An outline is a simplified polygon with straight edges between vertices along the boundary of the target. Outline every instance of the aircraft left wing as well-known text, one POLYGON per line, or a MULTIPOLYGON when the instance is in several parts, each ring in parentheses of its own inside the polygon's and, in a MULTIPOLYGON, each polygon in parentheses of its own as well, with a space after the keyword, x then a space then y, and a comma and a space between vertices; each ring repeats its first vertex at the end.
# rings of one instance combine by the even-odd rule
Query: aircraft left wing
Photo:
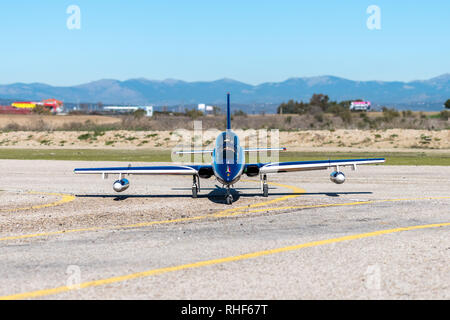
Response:
POLYGON ((107 179, 109 174, 117 174, 119 180, 115 181, 112 188, 117 192, 123 192, 128 188, 130 184, 128 180, 124 178, 124 176, 131 175, 189 175, 193 177, 193 188, 192 186, 193 197, 197 197, 197 194, 200 190, 200 185, 199 180, 201 174, 205 175, 212 174, 213 170, 211 165, 175 166, 141 166, 133 167, 130 165, 127 167, 115 167, 93 168, 80 168, 74 169, 74 174, 101 174, 103 179, 107 179), (206 169, 206 172, 202 171, 206 169))
MULTIPOLYGON (((370 164, 376 164, 385 162, 385 158, 373 158, 371 159, 357 159, 335 160, 304 161, 284 162, 271 163, 261 164, 256 164, 259 168, 259 172, 262 174, 271 173, 277 173, 299 171, 319 170, 324 169, 336 167, 337 172, 339 167, 351 166, 355 170, 357 165, 370 164)), ((252 166, 250 163, 245 166, 252 166)))
POLYGON ((110 174, 133 175, 153 175, 157 174, 178 175, 198 175, 198 171, 200 166, 145 166, 135 167, 129 166, 127 167, 86 168, 80 168, 74 169, 74 174, 99 174, 106 175, 110 174))

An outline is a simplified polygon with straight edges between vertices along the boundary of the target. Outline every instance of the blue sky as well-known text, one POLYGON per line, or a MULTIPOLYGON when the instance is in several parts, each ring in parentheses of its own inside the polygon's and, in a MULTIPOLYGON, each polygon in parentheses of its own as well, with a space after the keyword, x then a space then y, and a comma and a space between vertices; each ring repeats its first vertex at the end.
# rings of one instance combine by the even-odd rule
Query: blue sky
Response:
POLYGON ((234 1, 172 0, 156 1, 50 0, 31 1, 18 0, 0 2, 0 84, 40 82, 56 85, 74 85, 104 78, 125 79, 142 77, 159 80, 174 78, 189 81, 214 80, 226 77, 253 84, 281 81, 291 77, 333 75, 356 80, 396 80, 405 81, 430 78, 450 71, 450 0, 412 1, 351 0, 339 1, 260 0, 234 1), (69 15, 65 12, 70 5, 78 5, 81 11, 81 30, 69 30, 66 25, 69 15), (381 30, 369 30, 365 24, 370 15, 365 10, 371 5, 377 5, 381 11, 381 30))

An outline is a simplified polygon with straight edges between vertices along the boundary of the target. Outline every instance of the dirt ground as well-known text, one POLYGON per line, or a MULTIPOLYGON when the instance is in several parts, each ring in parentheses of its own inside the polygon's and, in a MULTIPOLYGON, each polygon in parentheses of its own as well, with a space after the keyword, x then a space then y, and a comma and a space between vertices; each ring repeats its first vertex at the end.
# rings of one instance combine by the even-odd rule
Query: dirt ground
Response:
MULTIPOLYGON (((253 147, 276 146, 286 147, 288 151, 313 150, 330 150, 334 149, 356 151, 376 151, 383 150, 400 151, 421 149, 446 151, 450 149, 450 130, 431 131, 425 130, 400 129, 380 130, 347 130, 341 129, 336 131, 324 130, 315 130, 284 132, 269 131, 266 137, 264 131, 246 130, 236 130, 241 140, 241 145, 253 147)), ((29 131, 4 132, 0 133, 0 147, 29 148, 70 148, 79 149, 100 148, 133 149, 145 148, 158 149, 171 149, 175 147, 190 145, 196 148, 212 148, 219 130, 204 130, 197 133, 188 130, 166 131, 121 131, 92 132, 84 131, 47 131, 43 132, 29 131)))
POLYGON ((9 125, 14 124, 21 126, 28 126, 33 127, 39 122, 43 123, 51 129, 59 128, 66 124, 68 125, 72 123, 78 123, 82 124, 89 121, 98 125, 104 125, 117 123, 121 122, 120 118, 96 115, 67 115, 63 116, 43 115, 24 115, 4 114, 0 114, 0 128, 3 128, 9 125))

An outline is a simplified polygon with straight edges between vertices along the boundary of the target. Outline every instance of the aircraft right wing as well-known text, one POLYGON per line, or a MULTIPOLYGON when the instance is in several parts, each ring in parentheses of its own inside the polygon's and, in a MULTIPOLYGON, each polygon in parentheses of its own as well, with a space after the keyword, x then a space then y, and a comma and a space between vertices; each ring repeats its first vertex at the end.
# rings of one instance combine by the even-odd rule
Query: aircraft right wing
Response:
MULTIPOLYGON (((356 159, 334 160, 305 161, 283 162, 260 164, 257 165, 261 174, 272 173, 278 173, 298 171, 320 170, 334 167, 338 170, 339 167, 351 166, 355 169, 357 165, 370 164, 377 164, 386 162, 384 158, 373 158, 369 159, 356 159)), ((247 166, 251 166, 249 163, 247 166)))

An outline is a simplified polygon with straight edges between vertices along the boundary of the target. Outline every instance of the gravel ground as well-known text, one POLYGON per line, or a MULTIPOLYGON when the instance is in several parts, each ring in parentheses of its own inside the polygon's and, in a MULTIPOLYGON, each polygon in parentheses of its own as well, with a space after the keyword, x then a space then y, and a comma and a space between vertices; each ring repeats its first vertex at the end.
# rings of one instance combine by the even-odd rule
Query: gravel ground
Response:
MULTIPOLYGON (((268 141, 262 140, 265 133, 252 130, 243 130, 237 129, 236 132, 240 137, 242 145, 254 147, 258 142, 258 134, 260 147, 265 147, 267 142, 285 147, 290 151, 327 151, 350 152, 354 151, 365 152, 377 152, 389 150, 393 152, 443 152, 448 153, 450 149, 450 129, 437 130, 399 129, 375 130, 366 130, 350 129, 290 131, 266 132, 268 141)), ((194 142, 208 149, 213 148, 216 137, 222 131, 216 130, 207 130, 201 134, 186 130, 178 131, 137 131, 116 130, 102 132, 95 136, 93 131, 18 131, 0 132, 0 146, 12 148, 25 148, 50 149, 54 148, 75 149, 143 149, 154 148, 162 150, 172 149, 180 145, 191 146, 194 136, 200 137, 194 142)), ((105 121, 110 121, 115 119, 106 117, 105 121)), ((0 127, 2 121, 0 114, 0 127)))
MULTIPOLYGON (((112 278, 110 282, 54 294, 45 290, 35 297, 45 299, 450 299, 450 226, 427 228, 327 243, 268 254, 268 250, 382 230, 450 222, 450 167, 360 166, 356 172, 346 171, 348 181, 341 186, 329 182, 327 170, 270 176, 268 180, 286 186, 272 185, 269 199, 260 196, 259 181, 247 178, 236 185, 235 204, 226 206, 218 183, 212 179, 202 181, 202 196, 196 200, 190 197, 191 179, 186 177, 130 176, 131 187, 120 196, 112 191, 113 178, 104 181, 98 176, 74 176, 73 168, 100 165, 86 162, 0 160, 2 179, 0 194, 0 296, 24 293, 112 278), (128 280, 119 277, 161 268, 159 274, 144 274, 128 280), (210 265, 197 264, 172 270, 166 268, 213 260, 210 265), (256 253, 250 257, 238 257, 248 253, 256 253)), ((101 163, 102 167, 120 163, 101 163)))

